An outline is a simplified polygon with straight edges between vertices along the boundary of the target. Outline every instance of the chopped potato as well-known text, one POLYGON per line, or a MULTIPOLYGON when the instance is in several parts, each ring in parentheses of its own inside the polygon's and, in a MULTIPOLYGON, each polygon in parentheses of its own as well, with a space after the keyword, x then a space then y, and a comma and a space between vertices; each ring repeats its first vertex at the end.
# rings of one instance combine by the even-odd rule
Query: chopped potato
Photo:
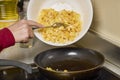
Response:
MULTIPOLYGON (((53 71, 60 71, 57 69, 55 70, 50 67, 46 67, 46 70, 53 71)), ((69 71, 65 69, 64 71, 63 69, 63 72, 67 72, 69 71)))
POLYGON ((44 9, 41 11, 40 11, 38 19, 38 22, 46 26, 52 25, 53 23, 58 22, 64 23, 68 25, 67 27, 61 26, 62 27, 52 28, 41 28, 38 30, 39 32, 42 36, 45 41, 49 41, 50 42, 63 44, 74 40, 79 34, 81 30, 82 23, 80 19, 80 15, 77 13, 73 11, 66 10, 56 11, 55 10, 50 8, 51 9, 44 9))

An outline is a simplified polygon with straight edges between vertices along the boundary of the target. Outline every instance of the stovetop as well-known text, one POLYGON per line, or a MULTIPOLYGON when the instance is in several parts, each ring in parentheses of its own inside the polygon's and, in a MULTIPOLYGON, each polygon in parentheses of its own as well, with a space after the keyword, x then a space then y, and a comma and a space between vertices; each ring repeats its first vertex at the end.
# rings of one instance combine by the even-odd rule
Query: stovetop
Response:
MULTIPOLYGON (((91 80, 120 80, 120 76, 117 75, 118 73, 120 75, 120 47, 118 47, 103 39, 97 34, 92 32, 93 31, 88 31, 88 32, 81 40, 74 44, 74 45, 79 47, 80 46, 81 46, 92 49, 96 50, 102 53, 105 57, 107 61, 107 63, 106 65, 106 61, 104 66, 101 70, 98 76, 94 79, 88 79, 91 80), (108 64, 108 62, 109 62, 111 63, 108 64), (115 74, 116 72, 117 74, 115 74), (113 71, 115 72, 112 72, 113 71)), ((35 37, 34 41, 34 45, 33 48, 25 48, 27 49, 21 48, 19 47, 17 43, 16 45, 6 49, 5 51, 4 49, 2 53, 1 51, 0 58, 5 59, 3 58, 7 59, 11 59, 11 58, 15 60, 19 60, 21 59, 26 63, 32 63, 33 60, 35 55, 39 52, 41 52, 48 49, 54 48, 55 47, 49 46, 43 43, 37 39, 35 37), (18 56, 15 56, 16 54, 18 56), (13 54, 14 56, 12 56, 13 54)), ((33 74, 28 74, 23 70, 19 68, 6 68, 8 69, 4 69, 0 70, 0 80, 50 80, 41 75, 39 71, 36 69, 33 70, 33 74)), ((21 18, 21 19, 25 17, 26 15, 27 3, 28 5, 29 0, 25 0, 25 8, 24 12, 19 13, 22 15, 21 18)))
MULTIPOLYGON (((6 68, 8 69, 4 69, 0 71, 0 80, 50 80, 48 79, 41 74, 40 73, 38 69, 36 68, 33 69, 33 73, 31 74, 29 74, 23 70, 19 68, 6 68)), ((96 78, 90 79, 85 79, 88 80, 120 80, 120 77, 116 74, 111 71, 105 67, 103 67, 100 71, 98 75, 99 76, 94 77, 96 78)))

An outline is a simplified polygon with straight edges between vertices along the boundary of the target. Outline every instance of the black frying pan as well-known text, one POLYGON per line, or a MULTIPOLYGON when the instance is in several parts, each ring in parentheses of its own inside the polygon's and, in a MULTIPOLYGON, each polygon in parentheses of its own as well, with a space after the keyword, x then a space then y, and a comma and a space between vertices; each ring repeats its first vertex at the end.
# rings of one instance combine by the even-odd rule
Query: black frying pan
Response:
MULTIPOLYGON (((69 47, 66 47, 62 48, 58 48, 52 49, 42 52, 35 57, 34 61, 36 65, 37 65, 40 72, 42 74, 52 80, 54 79, 55 80, 71 80, 75 79, 78 80, 83 79, 83 80, 87 78, 88 79, 93 78, 98 75, 97 74, 102 66, 103 66, 104 60, 104 56, 98 52, 93 50, 84 48, 69 47), (47 70, 46 67, 49 67, 53 69, 51 70, 47 70), (67 72, 64 72, 64 70, 67 70, 67 72)), ((14 61, 14 65, 15 66, 22 67, 20 68, 24 69, 30 73, 32 72, 32 69, 30 65, 26 65, 26 64, 14 61)), ((3 62, 5 63, 1 63, 2 61, 0 61, 0 66, 1 65, 5 64, 6 63, 6 65, 8 65, 7 63, 9 62, 9 66, 10 65, 13 65, 9 60, 8 62, 4 62, 6 60, 3 60, 3 62)))

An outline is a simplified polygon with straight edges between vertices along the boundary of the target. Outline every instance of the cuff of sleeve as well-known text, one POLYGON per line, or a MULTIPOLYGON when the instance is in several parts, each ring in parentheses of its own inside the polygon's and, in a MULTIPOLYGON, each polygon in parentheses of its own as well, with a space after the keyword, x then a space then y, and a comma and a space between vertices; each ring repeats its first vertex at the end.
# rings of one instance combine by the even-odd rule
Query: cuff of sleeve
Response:
POLYGON ((11 31, 7 28, 5 28, 0 31, 2 32, 0 36, 3 36, 1 37, 2 39, 1 43, 2 41, 2 47, 5 48, 10 47, 8 46, 13 46, 15 44, 15 40, 13 35, 11 31))

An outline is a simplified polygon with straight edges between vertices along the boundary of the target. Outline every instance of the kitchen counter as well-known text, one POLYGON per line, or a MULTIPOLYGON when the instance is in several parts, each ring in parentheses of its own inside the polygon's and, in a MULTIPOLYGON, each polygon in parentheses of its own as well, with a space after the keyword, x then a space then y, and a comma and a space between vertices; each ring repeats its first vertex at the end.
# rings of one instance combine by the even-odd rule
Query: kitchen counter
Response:
POLYGON ((101 37, 101 36, 96 33, 92 32, 94 31, 89 30, 89 32, 80 40, 76 43, 74 44, 77 46, 81 46, 95 50, 99 52, 105 56, 105 61, 104 66, 108 68, 112 71, 118 74, 119 76, 120 74, 120 47, 117 46, 109 42, 102 38, 101 37))
MULTIPOLYGON (((86 36, 76 43, 69 46, 74 47, 82 47, 80 46, 87 48, 93 49, 100 52, 101 53, 105 56, 105 61, 104 66, 106 67, 118 75, 120 75, 120 62, 119 64, 120 58, 119 59, 120 54, 119 47, 115 46, 116 45, 110 44, 110 43, 104 40, 95 34, 94 34, 89 31, 86 35, 86 36), (94 35, 94 39, 93 37, 94 35), (101 45, 103 46, 100 46, 101 45), (111 45, 111 48, 110 46, 111 45)), ((49 49, 56 48, 55 46, 51 46, 44 43, 39 40, 38 40, 35 36, 34 41, 33 47, 29 48, 21 48, 19 43, 15 44, 15 46, 10 47, 4 50, 0 53, 0 59, 7 59, 20 61, 28 64, 34 63, 33 60, 36 55, 41 52, 49 49)))
MULTIPOLYGON (((87 48, 93 49, 100 52, 101 53, 105 56, 105 61, 104 66, 112 71, 118 75, 120 75, 120 65, 119 60, 120 62, 120 56, 119 58, 120 54, 119 47, 118 47, 114 45, 99 37, 98 35, 94 34, 90 31, 85 35, 85 37, 81 39, 81 40, 74 44, 70 45, 72 47, 82 47, 80 46, 87 48)), ((39 40, 38 40, 35 36, 34 41, 33 47, 29 48, 21 48, 19 43, 15 44, 15 46, 10 47, 2 51, 0 55, 0 59, 7 59, 20 61, 28 64, 34 63, 33 60, 36 55, 41 52, 49 49, 56 48, 55 46, 51 46, 44 43, 39 40)))

